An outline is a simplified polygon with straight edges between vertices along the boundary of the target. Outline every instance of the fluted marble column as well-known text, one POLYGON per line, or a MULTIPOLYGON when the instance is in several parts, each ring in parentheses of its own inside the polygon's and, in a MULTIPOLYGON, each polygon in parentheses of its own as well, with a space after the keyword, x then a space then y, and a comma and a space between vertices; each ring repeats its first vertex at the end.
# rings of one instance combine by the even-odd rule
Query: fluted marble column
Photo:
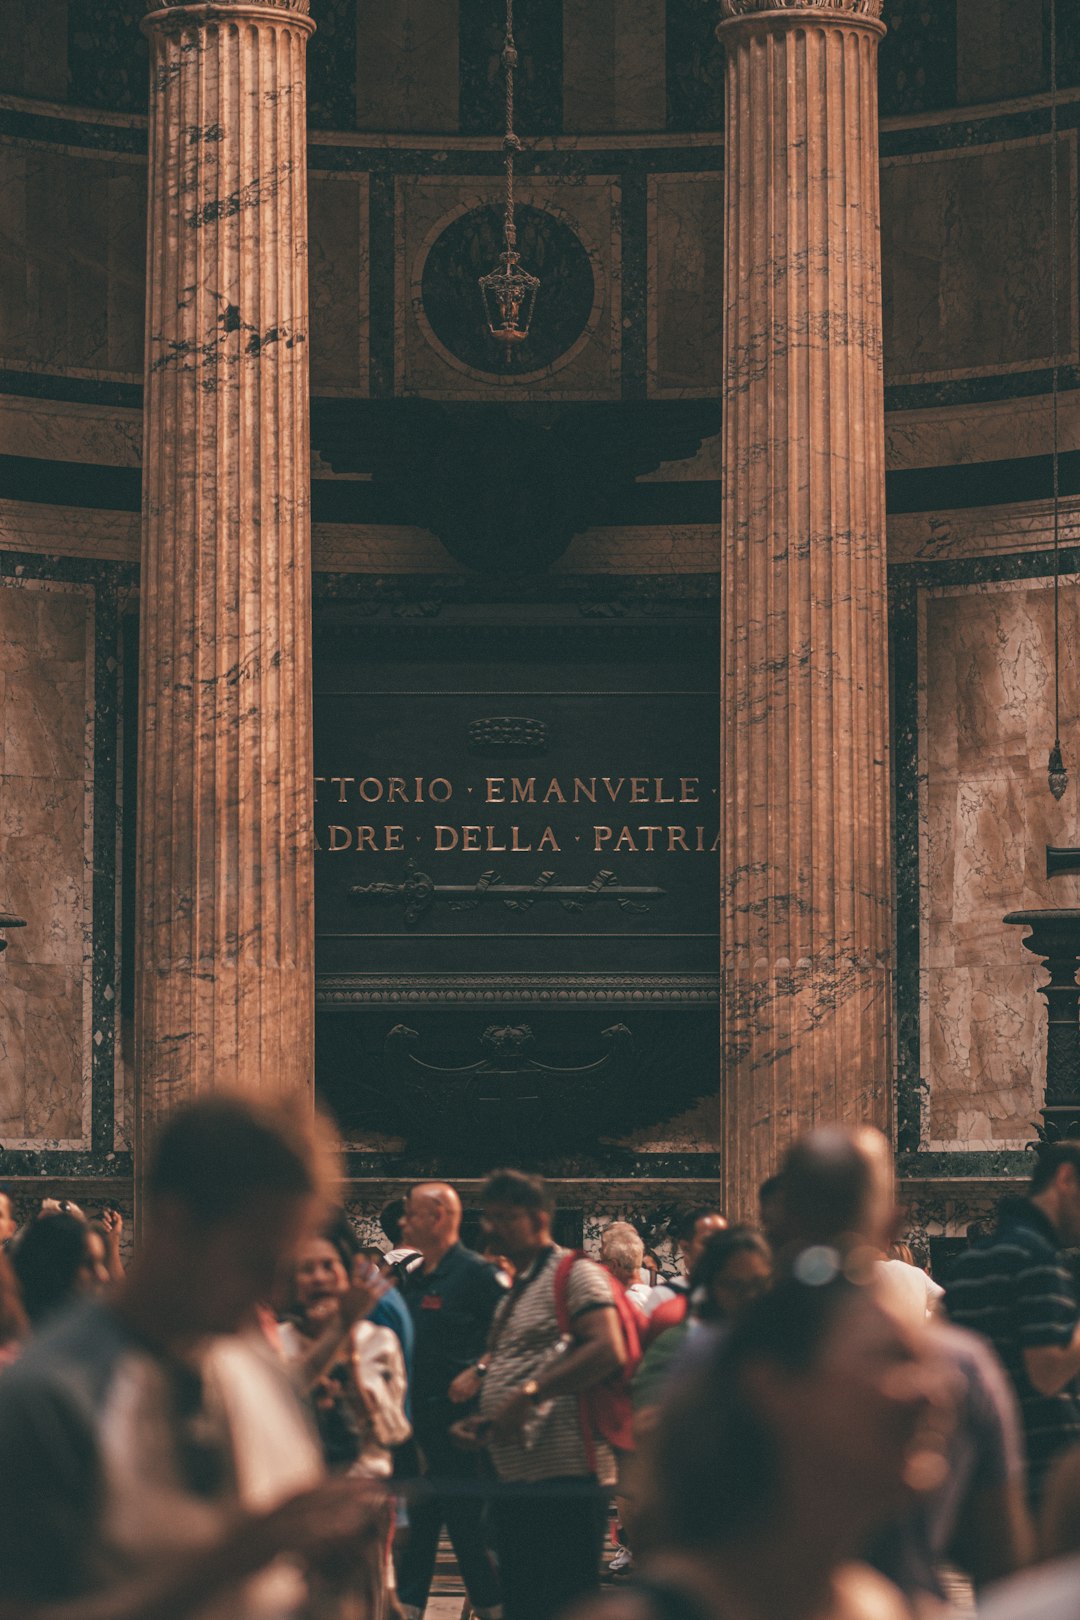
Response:
POLYGON ((726 48, 725 404, 722 569, 722 780, 725 1195, 732 1213, 751 1214, 756 1190, 794 1134, 817 1121, 867 1121, 888 1127, 891 1091, 890 981, 891 911, 883 421, 876 64, 882 0, 723 0, 719 37, 726 48))
POLYGON ((136 1067, 140 1140, 177 1102, 215 1086, 310 1095, 313 1078, 313 946, 309 449, 305 52, 311 23, 306 0, 213 1, 207 5, 161 4, 143 20, 151 53, 139 728, 136 1067))

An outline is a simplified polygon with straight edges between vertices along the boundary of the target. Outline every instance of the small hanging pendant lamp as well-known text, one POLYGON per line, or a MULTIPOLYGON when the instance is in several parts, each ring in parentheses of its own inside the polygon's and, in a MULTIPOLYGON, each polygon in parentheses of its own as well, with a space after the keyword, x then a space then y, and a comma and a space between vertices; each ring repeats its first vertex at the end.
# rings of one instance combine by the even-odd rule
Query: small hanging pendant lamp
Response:
POLYGON ((528 337, 540 281, 522 268, 516 248, 517 236, 514 213, 514 156, 522 147, 514 131, 514 72, 518 59, 513 36, 513 0, 507 0, 505 37, 502 55, 505 83, 505 123, 504 146, 506 175, 504 225, 504 248, 497 267, 478 279, 490 336, 504 346, 506 363, 510 364, 513 349, 528 337))

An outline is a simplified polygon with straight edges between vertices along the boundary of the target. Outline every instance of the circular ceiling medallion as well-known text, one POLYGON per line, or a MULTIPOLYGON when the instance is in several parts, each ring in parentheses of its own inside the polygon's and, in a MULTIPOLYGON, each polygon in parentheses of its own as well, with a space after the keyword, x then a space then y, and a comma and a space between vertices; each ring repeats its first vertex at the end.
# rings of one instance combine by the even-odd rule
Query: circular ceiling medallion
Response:
POLYGON ((589 252, 570 225, 553 213, 520 202, 515 210, 521 266, 541 280, 528 339, 512 348, 508 365, 505 349, 488 333, 478 279, 492 269, 503 249, 503 208, 497 204, 475 207, 455 217, 433 241, 423 264, 420 289, 422 313, 438 345, 465 368, 497 379, 517 378, 546 371, 568 358, 599 318, 598 286, 589 252))

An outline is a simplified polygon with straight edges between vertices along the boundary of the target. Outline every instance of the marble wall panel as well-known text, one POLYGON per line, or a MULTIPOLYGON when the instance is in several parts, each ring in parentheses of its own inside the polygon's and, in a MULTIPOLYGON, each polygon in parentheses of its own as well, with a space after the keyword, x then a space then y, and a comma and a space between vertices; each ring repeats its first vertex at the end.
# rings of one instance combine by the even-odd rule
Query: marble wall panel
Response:
MULTIPOLYGON (((938 513, 893 514, 888 520, 888 559, 890 564, 953 560, 1045 550, 1052 546, 1052 502, 1046 500, 1016 503, 1003 507, 981 507, 938 513)), ((1060 502, 1060 537, 1062 545, 1080 546, 1080 496, 1065 496, 1060 502)))
MULTIPOLYGON (((720 530, 718 525, 642 525, 593 528, 576 537, 552 571, 560 574, 637 575, 715 574, 719 567, 720 530)), ((0 500, 0 552, 47 552, 52 556, 135 564, 139 554, 139 519, 137 514, 0 500)), ((465 571, 431 532, 401 524, 316 523, 312 532, 313 565, 317 572, 351 574, 457 574, 465 571)))
POLYGON ((1023 965, 1007 969, 976 966, 935 971, 928 1006, 928 1048, 932 1078, 926 1127, 933 1146, 986 1149, 1018 1147, 1032 1138, 1041 1096, 1046 1040, 1042 1002, 1035 996, 1035 974, 1023 965))
POLYGON ((1070 226, 1076 207, 1076 131, 1063 131, 1058 146, 1060 205, 1056 246, 1051 240, 1049 137, 882 160, 882 252, 886 383, 925 382, 1047 366, 1054 352, 1048 262, 1051 251, 1057 251, 1060 289, 1058 350, 1062 360, 1075 359, 1078 339, 1075 235, 1070 226))
MULTIPOLYGON (((477 370, 449 353, 435 336, 423 309, 422 276, 428 252, 452 221, 475 208, 488 207, 502 197, 498 179, 479 183, 472 176, 400 176, 396 183, 395 262, 395 393, 417 393, 443 399, 503 398, 510 389, 518 399, 602 399, 619 397, 621 352, 621 235, 618 180, 612 175, 587 175, 565 180, 531 177, 517 185, 517 203, 554 214, 576 234, 590 260, 595 294, 593 308, 585 327, 568 349, 542 370, 508 375, 477 370)), ((478 292, 476 306, 478 327, 483 318, 478 292)))
POLYGON ((1045 87, 1043 7, 1026 0, 956 0, 956 90, 959 103, 991 102, 1034 92, 1045 87))
POLYGON ((12 143, 0 146, 0 365, 141 381, 145 263, 145 174, 139 161, 48 151, 12 143))
POLYGON ((67 37, 68 0, 6 0, 4 11, 4 42, 0 57, 0 92, 55 101, 65 100, 68 88, 67 37))
POLYGON ((27 579, 6 581, 0 589, 0 879, 3 902, 28 920, 26 928, 10 933, 8 949, 0 959, 0 1051, 4 1058, 0 1088, 0 1130, 6 1149, 88 1147, 91 1046, 93 691, 94 623, 92 587, 27 579))
POLYGON ((922 1070, 928 1089, 923 1145, 935 1149, 1022 1147, 1041 1103, 1045 1064, 1045 1010, 1036 988, 1043 981, 1037 961, 1021 948, 1022 932, 1001 922, 1006 911, 1042 905, 1080 905, 1080 876, 1045 877, 1046 844, 1080 844, 1080 754, 1080 583, 1067 577, 1061 587, 1061 735, 1073 774, 1073 788, 1057 803, 1046 785, 1047 756, 1053 737, 1053 592, 1049 580, 1027 580, 929 589, 924 593, 920 634, 921 736, 920 872, 921 876, 922 1070))
POLYGON ((308 224, 311 325, 311 386, 316 393, 368 393, 369 337, 368 175, 322 174, 315 172, 309 176, 309 217, 308 224))
POLYGON ((135 468, 141 463, 142 414, 138 409, 86 404, 13 395, 0 395, 0 454, 57 461, 135 468))
POLYGON ((27 154, 14 146, 2 145, 0 149, 0 357, 22 357, 25 353, 28 327, 26 230, 27 154))
POLYGON ((711 526, 675 525, 668 528, 647 526, 595 528, 575 537, 566 553, 554 566, 555 573, 637 575, 716 574, 720 566, 720 525, 711 526))
POLYGON ((68 30, 66 55, 70 100, 81 105, 145 113, 149 91, 149 45, 139 26, 147 8, 142 0, 67 0, 68 30))
POLYGON ((141 165, 109 165, 106 181, 106 365, 110 372, 125 375, 141 376, 144 338, 142 311, 145 300, 146 178, 141 165))
MULTIPOLYGON (((515 9, 514 30, 518 59, 515 78, 516 128, 532 136, 559 132, 562 114, 563 0, 529 0, 515 9)), ((501 60, 505 23, 505 0, 468 0, 460 8, 459 55, 459 94, 460 128, 463 133, 502 135, 504 125, 504 80, 501 60)))
POLYGON ((664 0, 563 0, 563 130, 569 133, 664 129, 666 120, 666 20, 664 0))
POLYGON ((364 0, 357 13, 356 128, 384 131, 457 131, 459 118, 459 0, 364 0))
POLYGON ((716 9, 711 0, 666 0, 666 43, 667 123, 670 130, 701 131, 722 131, 724 122, 724 52, 716 36, 716 9))
MULTIPOLYGON (((1050 455, 1053 444, 1052 402, 1050 396, 1043 394, 1028 397, 886 413, 886 466, 889 471, 905 468, 942 467, 998 460, 1050 455)), ((1061 391, 1058 401, 1058 446, 1062 453, 1080 449, 1080 391, 1061 391)))
POLYGON ((717 394, 722 384, 723 179, 720 173, 649 177, 647 225, 649 264, 648 305, 648 390, 652 397, 667 398, 717 394))
POLYGON ((879 49, 879 97, 882 116, 911 114, 949 106, 955 101, 956 73, 956 0, 885 0, 882 17, 887 30, 879 49))
POLYGON ((140 522, 138 513, 57 506, 40 503, 0 499, 0 552, 47 554, 51 557, 90 559, 133 564, 138 563, 140 522))
POLYGON ((316 27, 307 44, 307 104, 309 129, 350 130, 355 124, 358 8, 357 0, 312 0, 310 12, 316 27))

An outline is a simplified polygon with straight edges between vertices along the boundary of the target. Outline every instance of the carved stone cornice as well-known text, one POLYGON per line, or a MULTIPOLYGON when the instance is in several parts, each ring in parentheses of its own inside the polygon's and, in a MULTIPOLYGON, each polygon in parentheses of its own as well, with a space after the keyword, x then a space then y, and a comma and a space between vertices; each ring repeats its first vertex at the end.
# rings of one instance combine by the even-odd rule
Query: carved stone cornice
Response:
POLYGON ((310 11, 310 0, 253 0, 237 0, 237 4, 231 4, 229 0, 148 0, 146 11, 148 16, 161 12, 167 13, 182 10, 198 13, 224 14, 237 11, 258 10, 282 11, 307 16, 310 11))
POLYGON ((716 400, 525 403, 443 402, 415 397, 397 400, 320 402, 315 421, 314 445, 336 473, 370 471, 375 485, 395 492, 398 508, 415 526, 433 531, 452 555, 479 573, 509 574, 545 571, 565 553, 574 536, 607 521, 612 501, 642 474, 695 453, 704 438, 720 431, 722 413, 716 400), (514 467, 504 500, 491 483, 492 465, 514 467), (524 531, 516 518, 519 509, 531 512, 529 527, 524 531), (476 490, 485 489, 485 501, 478 506, 476 490))
POLYGON ((314 32, 315 24, 309 14, 310 0, 237 0, 236 4, 227 0, 177 0, 148 0, 147 10, 140 23, 143 34, 155 32, 171 35, 185 29, 197 29, 208 25, 246 21, 284 24, 308 33, 314 32))
POLYGON ((813 12, 880 19, 883 9, 883 0, 721 0, 721 11, 724 21, 757 16, 771 12, 783 13, 790 11, 813 12))
POLYGON ((707 1006, 719 1003, 719 980, 716 974, 459 974, 425 974, 323 973, 316 977, 316 1005, 321 1008, 380 1006, 455 1006, 540 1005, 569 1006, 598 1005, 707 1006))

